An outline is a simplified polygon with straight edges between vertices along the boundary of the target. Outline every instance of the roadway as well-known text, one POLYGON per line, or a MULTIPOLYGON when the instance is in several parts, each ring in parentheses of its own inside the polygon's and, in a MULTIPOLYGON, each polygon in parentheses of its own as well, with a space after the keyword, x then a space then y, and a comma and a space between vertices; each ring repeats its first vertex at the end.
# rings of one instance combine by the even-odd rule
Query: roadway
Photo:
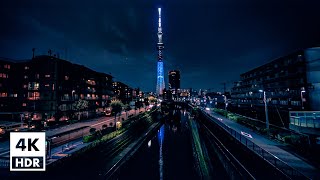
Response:
MULTIPOLYGON (((82 121, 72 124, 45 131, 46 132, 46 136, 50 138, 57 136, 62 133, 64 133, 81 128, 86 127, 90 127, 98 129, 102 129, 102 125, 107 125, 109 128, 111 124, 114 125, 114 116, 112 117, 108 117, 104 116, 106 117, 101 117, 82 121)), ((52 155, 60 153, 59 150, 60 149, 71 141, 72 141, 76 144, 81 144, 82 140, 81 136, 89 134, 89 129, 91 128, 85 128, 83 129, 72 133, 68 133, 62 136, 60 136, 56 138, 54 138, 53 143, 55 143, 58 145, 57 150, 53 150, 52 155)), ((9 140, 2 142, 0 142, 0 157, 10 157, 10 147, 9 140)), ((123 112, 122 111, 121 116, 117 116, 117 120, 121 120, 119 121, 122 122, 122 118, 127 119, 127 116, 132 115, 138 114, 145 111, 145 108, 140 108, 140 111, 131 110, 127 112, 129 113, 123 112)))
POLYGON ((231 128, 240 133, 248 139, 255 143, 257 145, 269 152, 280 159, 285 162, 292 167, 298 170, 305 175, 309 177, 316 178, 320 178, 320 174, 318 169, 306 162, 301 158, 296 156, 288 151, 284 150, 286 145, 280 143, 269 139, 240 124, 237 123, 221 115, 209 110, 203 110, 206 112, 212 117, 220 121, 231 128))

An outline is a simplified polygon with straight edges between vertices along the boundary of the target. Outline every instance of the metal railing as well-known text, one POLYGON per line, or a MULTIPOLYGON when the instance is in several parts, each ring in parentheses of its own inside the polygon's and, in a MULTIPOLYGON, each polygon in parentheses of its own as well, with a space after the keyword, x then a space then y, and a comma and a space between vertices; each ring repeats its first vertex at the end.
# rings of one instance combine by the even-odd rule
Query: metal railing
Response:
MULTIPOLYGON (((134 155, 142 145, 142 144, 147 141, 145 140, 149 137, 150 133, 151 132, 158 128, 161 124, 161 123, 159 120, 158 122, 154 122, 154 126, 150 125, 149 129, 150 128, 152 127, 152 129, 141 138, 143 139, 138 140, 138 142, 131 147, 124 156, 123 156, 107 171, 104 176, 105 179, 115 179, 117 178, 113 176, 116 176, 118 171, 120 171, 122 165, 134 155)), ((159 108, 156 109, 150 112, 150 114, 151 114, 159 110, 159 108)))
POLYGON ((9 168, 10 164, 10 162, 9 158, 1 157, 0 158, 0 168, 9 168))
POLYGON ((204 127, 205 131, 210 137, 209 141, 210 141, 212 145, 215 145, 214 151, 218 154, 218 158, 219 158, 224 167, 227 171, 231 179, 255 179, 255 177, 241 164, 238 160, 223 144, 214 134, 210 129, 203 124, 201 125, 204 127))
POLYGON ((206 113, 207 112, 202 111, 203 114, 224 129, 232 136, 242 144, 249 149, 255 153, 268 162, 273 166, 286 175, 291 178, 294 179, 298 178, 299 179, 310 179, 300 172, 275 156, 266 150, 257 145, 248 139, 244 136, 218 120, 216 118, 212 117, 206 113))

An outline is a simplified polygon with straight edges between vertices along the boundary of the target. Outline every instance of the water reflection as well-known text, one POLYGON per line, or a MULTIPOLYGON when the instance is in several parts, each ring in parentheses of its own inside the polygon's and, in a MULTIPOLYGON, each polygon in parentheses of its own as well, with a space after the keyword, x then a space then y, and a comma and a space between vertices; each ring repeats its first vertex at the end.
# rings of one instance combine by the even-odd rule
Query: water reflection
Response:
POLYGON ((167 179, 197 179, 195 170, 194 169, 193 154, 189 131, 187 126, 188 114, 182 110, 168 111, 168 115, 164 120, 165 123, 160 127, 153 137, 149 139, 146 143, 134 156, 123 170, 119 179, 137 179, 141 180, 160 179, 160 180, 167 179))
POLYGON ((175 133, 178 131, 180 132, 181 130, 181 115, 183 111, 177 110, 173 110, 171 114, 170 112, 169 118, 168 116, 167 122, 166 122, 170 129, 175 133))
POLYGON ((159 148, 159 166, 160 180, 163 180, 163 154, 162 149, 163 145, 164 133, 164 125, 162 125, 158 133, 158 138, 160 147, 159 148))
POLYGON ((149 149, 151 146, 151 140, 149 140, 148 145, 149 149))

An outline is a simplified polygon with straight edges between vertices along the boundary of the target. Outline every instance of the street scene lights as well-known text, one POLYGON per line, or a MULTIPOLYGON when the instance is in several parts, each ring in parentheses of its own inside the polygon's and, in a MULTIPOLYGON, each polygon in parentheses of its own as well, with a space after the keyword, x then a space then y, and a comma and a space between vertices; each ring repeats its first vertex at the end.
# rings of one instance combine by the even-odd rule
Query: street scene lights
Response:
POLYGON ((74 96, 75 90, 72 90, 72 100, 75 100, 74 96))
POLYGON ((227 118, 227 97, 224 95, 222 95, 224 98, 225 108, 226 116, 227 118))
POLYGON ((303 93, 307 92, 305 90, 301 90, 301 102, 302 110, 304 110, 304 108, 303 101, 304 103, 303 93))
POLYGON ((267 103, 266 92, 263 90, 259 90, 259 92, 263 92, 263 97, 264 95, 263 99, 265 108, 266 124, 266 128, 268 132, 269 130, 269 126, 268 111, 267 103))

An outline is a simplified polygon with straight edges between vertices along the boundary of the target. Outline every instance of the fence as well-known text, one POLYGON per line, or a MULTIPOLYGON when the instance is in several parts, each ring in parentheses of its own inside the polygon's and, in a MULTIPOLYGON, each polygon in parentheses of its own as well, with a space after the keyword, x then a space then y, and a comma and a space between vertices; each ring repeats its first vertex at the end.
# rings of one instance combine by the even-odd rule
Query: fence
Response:
POLYGON ((84 127, 84 128, 76 130, 76 131, 68 133, 62 135, 58 135, 50 138, 51 140, 52 146, 57 146, 71 141, 82 137, 91 133, 89 132, 90 128, 91 127, 84 127))
POLYGON ((210 119, 221 127, 242 144, 268 162, 280 171, 288 176, 293 179, 310 179, 297 170, 275 156, 269 152, 265 150, 248 139, 241 134, 231 128, 225 124, 214 118, 208 115, 206 112, 202 111, 203 114, 209 119, 210 119))
POLYGON ((9 168, 10 164, 10 162, 9 158, 0 157, 0 168, 9 168))
POLYGON ((209 139, 208 140, 213 148, 214 151, 228 173, 229 177, 232 179, 255 179, 253 175, 238 161, 236 157, 234 157, 220 141, 211 131, 209 128, 208 128, 203 124, 200 125, 203 126, 205 131, 204 132, 208 135, 209 139))

